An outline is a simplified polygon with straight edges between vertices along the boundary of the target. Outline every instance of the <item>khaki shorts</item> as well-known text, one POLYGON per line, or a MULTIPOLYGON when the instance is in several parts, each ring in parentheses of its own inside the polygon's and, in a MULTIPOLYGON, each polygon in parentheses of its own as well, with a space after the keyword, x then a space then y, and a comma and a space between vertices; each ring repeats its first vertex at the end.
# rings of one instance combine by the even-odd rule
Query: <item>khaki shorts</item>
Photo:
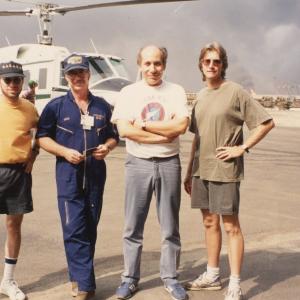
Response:
POLYGON ((240 186, 240 182, 229 182, 229 183, 209 181, 200 179, 200 177, 193 177, 192 182, 191 205, 192 208, 208 209, 212 213, 224 215, 229 215, 238 214, 239 212, 240 193, 239 190, 240 186))

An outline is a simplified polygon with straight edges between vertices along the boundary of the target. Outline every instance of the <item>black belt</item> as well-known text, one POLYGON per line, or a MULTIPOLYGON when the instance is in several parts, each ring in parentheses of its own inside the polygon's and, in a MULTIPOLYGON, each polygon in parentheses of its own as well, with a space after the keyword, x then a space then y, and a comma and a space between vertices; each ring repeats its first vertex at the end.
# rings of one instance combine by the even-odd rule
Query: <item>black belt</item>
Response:
POLYGON ((0 167, 9 168, 21 169, 22 168, 25 166, 25 163, 0 163, 0 167))
POLYGON ((179 157, 179 154, 177 154, 172 156, 166 157, 154 157, 146 158, 146 160, 155 161, 166 161, 174 158, 179 157))

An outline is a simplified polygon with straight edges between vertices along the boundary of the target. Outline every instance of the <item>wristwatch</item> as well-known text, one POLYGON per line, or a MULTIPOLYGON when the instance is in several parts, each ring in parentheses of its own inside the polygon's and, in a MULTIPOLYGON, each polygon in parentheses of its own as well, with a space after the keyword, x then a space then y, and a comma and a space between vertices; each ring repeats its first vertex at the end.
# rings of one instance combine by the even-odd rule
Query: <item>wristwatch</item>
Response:
POLYGON ((249 153, 249 149, 247 145, 243 144, 240 146, 245 152, 249 153))
POLYGON ((141 125, 142 130, 146 130, 146 120, 142 120, 141 125))

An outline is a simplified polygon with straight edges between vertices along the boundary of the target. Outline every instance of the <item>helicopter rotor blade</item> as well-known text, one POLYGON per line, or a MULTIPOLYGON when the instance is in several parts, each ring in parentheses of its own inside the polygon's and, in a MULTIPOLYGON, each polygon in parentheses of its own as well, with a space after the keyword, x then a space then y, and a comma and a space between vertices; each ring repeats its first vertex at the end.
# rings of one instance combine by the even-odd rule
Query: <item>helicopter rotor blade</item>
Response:
POLYGON ((28 16, 33 14, 33 9, 26 9, 28 10, 16 11, 0 11, 0 16, 28 16))
POLYGON ((33 2, 26 0, 5 0, 6 2, 10 2, 19 3, 26 4, 35 5, 35 6, 40 4, 42 3, 33 2))
POLYGON ((138 5, 141 4, 161 3, 176 2, 181 2, 200 1, 198 0, 142 0, 144 1, 136 0, 127 0, 129 1, 124 1, 110 2, 104 3, 94 4, 79 6, 68 7, 64 7, 58 6, 60 7, 55 7, 48 9, 52 12, 57 13, 64 14, 71 11, 76 11, 95 8, 102 8, 120 6, 138 5))

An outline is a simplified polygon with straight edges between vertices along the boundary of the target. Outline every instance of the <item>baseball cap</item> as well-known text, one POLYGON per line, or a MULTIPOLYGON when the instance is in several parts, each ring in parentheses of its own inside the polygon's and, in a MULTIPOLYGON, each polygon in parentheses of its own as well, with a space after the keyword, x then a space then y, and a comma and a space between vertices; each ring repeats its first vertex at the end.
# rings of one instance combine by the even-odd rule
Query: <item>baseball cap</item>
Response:
POLYGON ((28 84, 29 87, 38 86, 38 82, 34 80, 30 80, 29 79, 28 84))
POLYGON ((75 54, 73 54, 69 56, 63 61, 64 73, 66 73, 72 70, 76 69, 80 69, 89 70, 89 64, 88 60, 86 56, 75 54))
POLYGON ((0 63, 0 77, 6 78, 11 77, 25 77, 24 73, 23 72, 22 65, 18 63, 11 61, 4 63, 0 63))

